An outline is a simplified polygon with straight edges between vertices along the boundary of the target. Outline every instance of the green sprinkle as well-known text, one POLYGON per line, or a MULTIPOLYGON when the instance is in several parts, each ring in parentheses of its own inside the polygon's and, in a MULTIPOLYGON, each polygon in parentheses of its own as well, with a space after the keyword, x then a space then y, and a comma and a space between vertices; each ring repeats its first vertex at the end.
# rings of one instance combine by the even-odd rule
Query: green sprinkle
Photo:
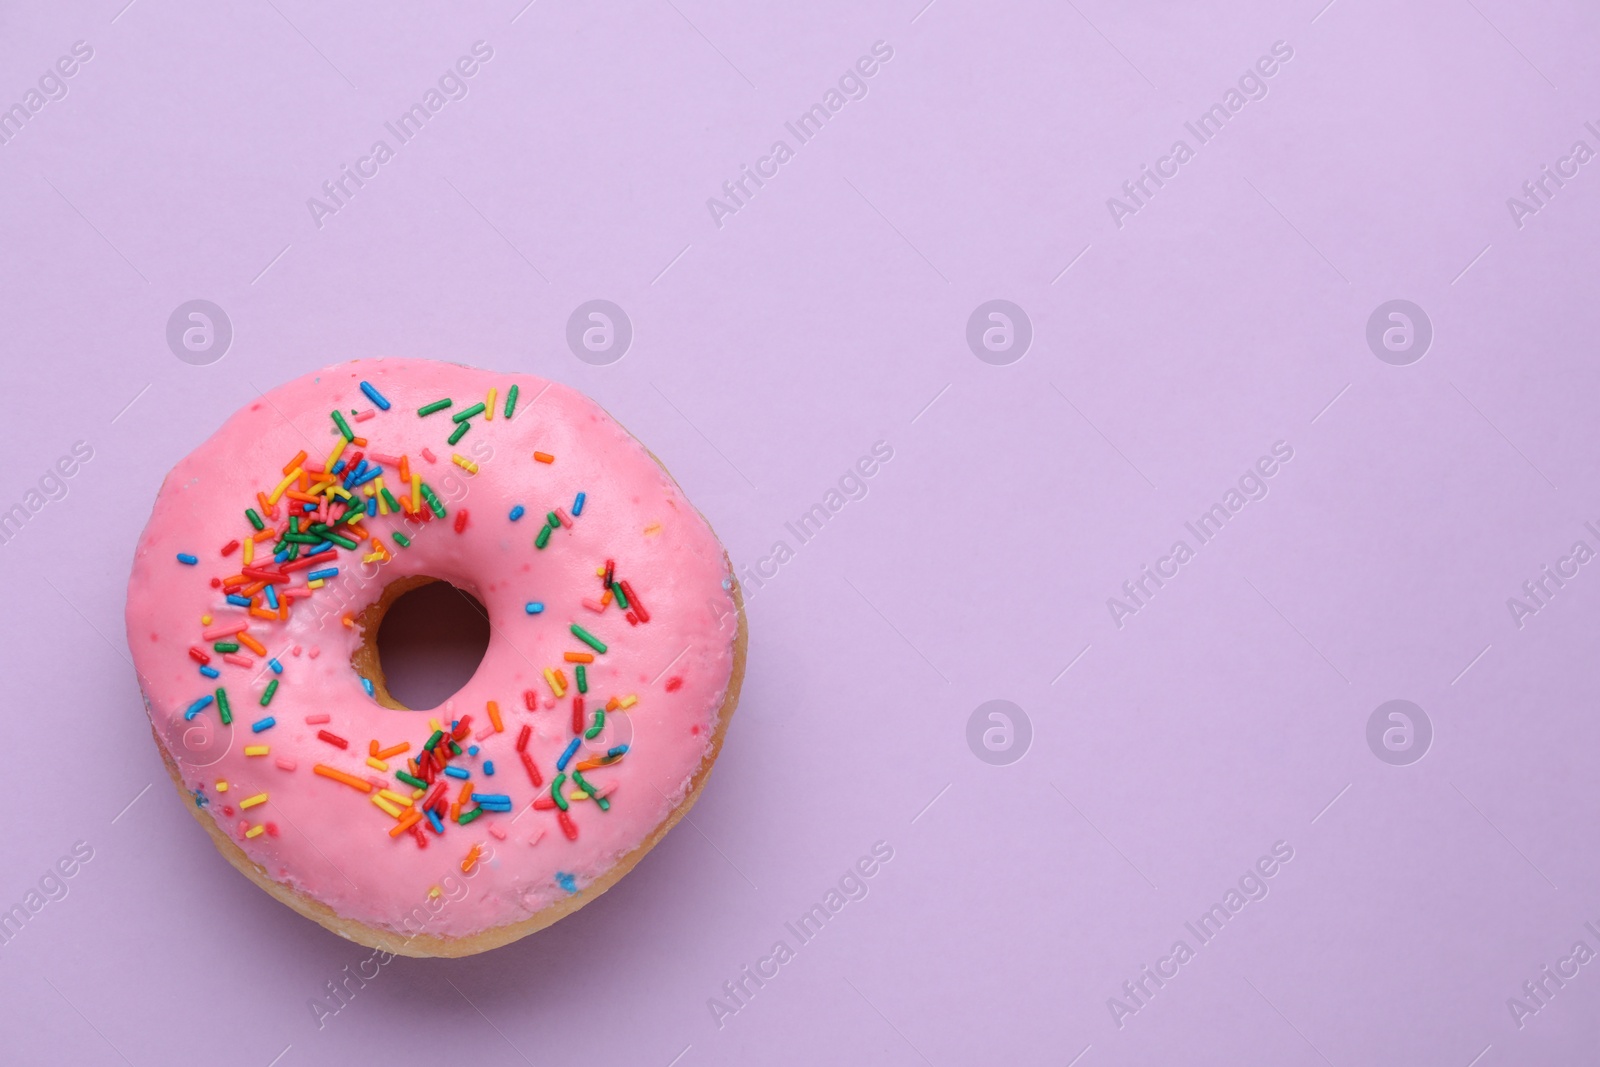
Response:
POLYGON ((300 533, 300 517, 297 515, 291 515, 289 518, 289 523, 288 527, 290 533, 300 533))
POLYGON ((546 518, 547 524, 553 529, 560 527, 560 519, 556 512, 552 511, 547 513, 546 518))
POLYGON ((260 531, 266 527, 262 519, 255 509, 247 508, 245 514, 248 519, 255 530, 260 531))
POLYGON ((399 512, 401 509, 397 501, 386 486, 381 491, 381 496, 392 512, 399 512))
POLYGON ((592 739, 599 735, 604 727, 605 715, 605 709, 602 707, 596 709, 594 722, 592 727, 586 731, 584 735, 586 739, 592 739))
POLYGON ((541 550, 545 548, 548 543, 552 530, 549 525, 545 525, 541 529, 535 540, 535 547, 541 550))
POLYGON ((469 422, 460 422, 448 438, 448 444, 454 445, 468 432, 472 424, 469 422))
POLYGON ((508 390, 504 407, 504 417, 508 419, 512 417, 517 400, 519 389, 518 384, 512 384, 508 390))
POLYGON ((453 402, 450 398, 444 398, 418 408, 418 413, 419 417, 425 417, 433 413, 450 407, 453 402))
POLYGON ((396 771, 396 777, 401 781, 418 789, 428 789, 428 784, 424 781, 404 771, 396 771))
POLYGON ((452 420, 456 422, 462 422, 484 412, 486 409, 484 403, 480 402, 471 407, 463 410, 453 415, 452 420))
POLYGON ((402 533, 395 530, 392 534, 393 539, 402 547, 409 547, 411 543, 409 539, 402 533))
POLYGON ((424 745, 424 749, 431 752, 437 745, 444 735, 442 730, 435 730, 424 745))
POLYGON ((290 532, 283 536, 283 542, 315 545, 320 543, 323 538, 318 536, 296 532, 290 532))
POLYGON ((222 725, 229 725, 232 721, 231 708, 224 688, 219 688, 214 691, 219 713, 219 719, 222 725))
POLYGON ((462 748, 453 739, 449 741, 449 746, 454 755, 461 755, 463 752, 462 748))
POLYGON ((443 518, 447 515, 442 503, 431 488, 425 483, 421 483, 421 492, 425 500, 436 517, 443 518))
POLYGON ((238 652, 241 646, 235 642, 218 642, 213 645, 214 651, 225 654, 238 652))
POLYGON ((332 410, 331 416, 337 427, 345 439, 352 441, 355 435, 353 434, 341 413, 337 410, 332 410))
POLYGON ((260 705, 264 707, 270 704, 279 686, 279 679, 273 679, 269 683, 259 701, 260 705))
POLYGON ((348 550, 355 550, 358 546, 358 542, 342 536, 330 532, 324 535, 325 539, 348 550))
POLYGON ((607 646, 574 622, 570 627, 571 633, 599 653, 603 654, 607 652, 607 646))
POLYGON ((575 667, 576 683, 579 693, 588 693, 588 688, 586 670, 585 665, 580 664, 575 667))
POLYGON ((572 777, 574 782, 592 798, 602 811, 608 811, 610 806, 609 802, 606 798, 599 796, 595 788, 582 777, 581 773, 574 771, 572 777))
POLYGON ((560 789, 561 785, 566 781, 567 776, 564 772, 556 776, 551 786, 551 796, 561 811, 565 811, 569 810, 569 804, 565 797, 561 794, 560 789))
POLYGON ((483 814, 485 809, 479 807, 467 812, 463 812, 458 818, 458 825, 466 825, 468 824, 483 814))
POLYGON ((610 588, 619 607, 625 611, 629 608, 629 604, 620 584, 613 582, 610 588))
POLYGON ((299 544, 289 544, 288 549, 287 560, 291 561, 297 558, 299 554, 299 544))

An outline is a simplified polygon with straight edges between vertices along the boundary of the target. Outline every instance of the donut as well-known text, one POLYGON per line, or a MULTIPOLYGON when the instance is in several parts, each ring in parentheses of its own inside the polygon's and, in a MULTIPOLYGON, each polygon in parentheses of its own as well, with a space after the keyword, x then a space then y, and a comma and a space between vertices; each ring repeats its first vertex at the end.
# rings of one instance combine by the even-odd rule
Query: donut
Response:
POLYGON ((247 404, 167 474, 135 552, 126 605, 127 637, 153 736, 180 797, 230 864, 282 903, 349 940, 398 956, 465 956, 517 940, 577 910, 618 881, 685 814, 704 788, 737 701, 745 663, 745 620, 739 588, 718 537, 654 456, 590 398, 558 382, 415 358, 343 362, 287 383, 247 404), (469 682, 438 707, 407 709, 389 693, 376 638, 385 611, 408 589, 443 580, 479 600, 489 622, 488 650, 469 682))

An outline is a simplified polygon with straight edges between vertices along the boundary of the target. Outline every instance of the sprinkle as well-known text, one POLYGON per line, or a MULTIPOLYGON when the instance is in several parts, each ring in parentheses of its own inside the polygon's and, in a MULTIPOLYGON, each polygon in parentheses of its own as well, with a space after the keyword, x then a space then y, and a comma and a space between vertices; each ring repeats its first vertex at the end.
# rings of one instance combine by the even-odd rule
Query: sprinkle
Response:
POLYGON ((426 812, 426 816, 432 828, 436 834, 443 834, 444 830, 443 826, 436 812, 430 809, 426 812))
POLYGON ((403 814, 403 809, 399 806, 386 799, 382 796, 378 794, 373 794, 369 798, 373 804, 391 816, 397 819, 403 814))
POLYGON ((565 686, 561 683, 553 670, 547 667, 543 669, 543 673, 548 685, 556 697, 559 698, 565 695, 565 686))
POLYGON ((593 653, 568 651, 564 653, 564 661, 569 663, 584 664, 592 663, 594 659, 593 653))
POLYGON ((253 807, 266 802, 268 798, 267 793, 262 792, 239 802, 239 808, 244 809, 253 807))
POLYGON ((570 627, 571 633, 599 653, 604 654, 607 650, 607 646, 574 622, 570 627))
POLYGON ((254 838, 264 832, 265 828, 263 825, 257 825, 252 827, 245 833, 245 837, 250 838, 254 838))
POLYGON ((245 746, 243 750, 246 757, 255 757, 264 756, 269 753, 269 746, 263 745, 252 745, 250 746, 245 746))
POLYGON ((234 622, 227 623, 205 630, 201 636, 204 641, 214 641, 246 631, 249 625, 245 619, 234 622))
POLYGON ((486 776, 493 776, 495 772, 493 760, 485 760, 483 764, 483 769, 486 776))
POLYGON ((220 672, 214 668, 207 666, 200 666, 199 671, 203 676, 212 679, 216 678, 220 676, 220 672))
POLYGON ((586 500, 586 492, 579 492, 576 496, 572 509, 573 516, 581 516, 586 500))
POLYGON ((396 839, 422 820, 422 813, 413 809, 402 816, 395 826, 389 830, 389 836, 396 839))
POLYGON ((274 726, 275 724, 275 717, 269 716, 252 723, 251 730, 255 733, 260 733, 274 726))
POLYGON ((452 453, 452 460, 455 464, 465 470, 470 474, 477 474, 479 470, 478 465, 474 462, 465 458, 458 453, 452 453))
POLYGON ((442 518, 447 515, 443 505, 430 486, 424 483, 419 483, 422 497, 437 517, 442 518))
POLYGON ((449 408, 452 404, 451 398, 444 398, 428 404, 418 409, 417 414, 421 417, 425 417, 435 412, 449 408))
POLYGON ((580 745, 580 739, 575 737, 569 743, 566 748, 556 762, 556 767, 558 771, 565 771, 568 764, 580 745))
POLYGON ((307 725, 314 725, 326 723, 330 721, 330 716, 325 713, 319 713, 317 714, 307 715, 304 720, 307 725))
MULTIPOLYGON (((564 833, 569 840, 576 840, 578 836, 578 829, 569 816, 565 807, 558 814, 558 820, 564 833)), ((575 881, 571 875, 565 875, 562 879, 562 885, 567 891, 575 893, 577 891, 575 881)))
POLYGON ((472 424, 468 421, 463 421, 458 423, 455 429, 447 439, 447 443, 453 446, 458 443, 461 439, 469 430, 472 424))
POLYGON ((270 681, 264 691, 259 701, 260 705, 264 707, 270 704, 279 686, 279 680, 275 678, 270 681))
POLYGON ((230 554, 235 550, 239 548, 240 543, 236 538, 226 543, 220 551, 221 556, 226 556, 230 554))
POLYGON ((196 646, 190 646, 188 653, 190 658, 203 665, 210 662, 210 656, 201 649, 196 646))
MULTIPOLYGON (((409 539, 404 534, 394 530, 391 535, 396 542, 402 547, 409 547, 411 543, 409 539)), ((399 510, 397 506, 396 510, 399 510)))
POLYGON ((399 780, 418 789, 426 789, 428 783, 404 771, 398 771, 394 773, 399 780))
POLYGON ((607 751, 607 758, 615 758, 626 754, 630 746, 627 744, 620 744, 607 751))
POLYGON ((487 701, 487 714, 494 728, 495 732, 503 732, 504 727, 499 707, 496 701, 487 701))
POLYGON ((576 682, 579 693, 588 693, 588 688, 586 669, 584 665, 580 664, 575 667, 576 682))
POLYGON ((226 602, 232 605, 244 607, 248 608, 252 606, 252 600, 248 598, 232 594, 226 596, 226 602))
POLYGON ((560 788, 567 778, 567 774, 561 773, 556 777, 552 783, 550 791, 550 795, 556 804, 562 811, 566 811, 569 805, 566 799, 560 792, 560 788))
POLYGON ((520 503, 512 508, 509 514, 510 521, 518 521, 525 513, 525 508, 520 503))
POLYGON ((253 664, 253 660, 244 656, 230 653, 223 656, 224 661, 233 665, 245 668, 250 668, 253 664))
POLYGON ((347 740, 326 730, 318 730, 317 737, 321 740, 342 749, 348 749, 349 743, 347 740))
POLYGON ((231 708, 225 690, 219 687, 215 692, 215 697, 219 715, 219 721, 224 725, 229 725, 232 721, 231 708))
POLYGON ((264 529, 265 525, 258 512, 252 508, 245 509, 245 516, 255 530, 260 531, 264 529))
POLYGON ((460 868, 463 873, 469 872, 476 864, 480 854, 481 850, 479 845, 474 844, 469 850, 466 856, 460 864, 460 868))
POLYGON ((551 532, 551 526, 545 525, 541 529, 534 542, 536 548, 542 550, 548 543, 551 532))
POLYGON ((281 674, 283 670, 282 665, 276 657, 268 659, 268 666, 277 674, 281 674))
POLYGON ((519 757, 529 775, 533 785, 536 788, 540 787, 543 781, 542 776, 531 756, 525 751, 519 751, 519 757))
POLYGON ((444 768, 443 773, 451 777, 458 779, 468 779, 470 776, 469 772, 462 768, 454 766, 448 766, 444 768))
POLYGON ((369 782, 323 764, 314 764, 313 770, 315 774, 329 778, 356 789, 364 793, 371 793, 373 788, 369 782))
POLYGON ((595 717, 593 726, 584 733, 584 738, 592 740, 600 734, 604 728, 605 718, 605 708, 596 708, 595 717))
POLYGON ((496 387, 491 386, 487 393, 485 404, 485 421, 491 421, 494 417, 496 405, 497 389, 496 387))
POLYGON ((176 558, 180 563, 191 566, 197 565, 199 561, 195 555, 184 553, 179 553, 176 558))
POLYGON ((469 513, 467 509, 463 509, 457 512, 453 525, 456 533, 462 533, 467 526, 469 513))
POLYGON ((339 410, 335 409, 330 413, 333 421, 344 438, 352 440, 355 436, 345 420, 339 410))
POLYGON ((552 464, 556 458, 551 454, 537 451, 533 453, 533 458, 538 462, 545 464, 552 464))
POLYGON ((546 524, 553 529, 561 525, 560 517, 553 511, 547 513, 546 518, 546 524))
POLYGON ((308 581, 331 578, 337 576, 339 572, 339 567, 328 567, 308 572, 307 577, 308 581))
POLYGON ((388 765, 383 761, 374 757, 368 757, 366 761, 367 765, 380 772, 387 773, 389 769, 388 765))
POLYGON ((480 807, 468 812, 462 813, 455 818, 459 825, 466 825, 473 821, 482 815, 485 809, 480 807))
POLYGON ((381 410, 389 410, 391 406, 390 402, 369 382, 363 380, 360 384, 361 391, 381 410))
POLYGON ((544 612, 544 604, 541 602, 533 601, 525 604, 525 609, 526 613, 532 615, 544 612))
POLYGON ((573 781, 593 799, 602 812, 610 810, 610 803, 600 792, 583 778, 580 772, 574 770, 573 781))
POLYGON ((512 384, 507 393, 503 413, 505 418, 509 419, 512 417, 516 404, 519 391, 519 386, 516 384, 512 384))
POLYGON ((425 447, 420 450, 420 454, 427 462, 431 464, 436 462, 436 458, 429 448, 425 447))

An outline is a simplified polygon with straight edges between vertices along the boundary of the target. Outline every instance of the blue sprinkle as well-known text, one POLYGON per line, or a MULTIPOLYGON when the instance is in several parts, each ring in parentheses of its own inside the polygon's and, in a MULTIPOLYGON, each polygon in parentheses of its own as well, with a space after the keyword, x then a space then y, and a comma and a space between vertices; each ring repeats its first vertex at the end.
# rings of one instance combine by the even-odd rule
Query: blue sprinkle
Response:
POLYGON ((575 736, 570 742, 556 763, 556 768, 558 772, 564 772, 568 763, 577 750, 581 739, 575 736))
POLYGON ((375 699, 375 692, 373 684, 367 677, 361 677, 360 680, 365 691, 368 696, 375 699))
POLYGON ((251 724, 252 733, 260 733, 274 726, 276 717, 268 716, 251 724))
POLYGON ((275 674, 282 674, 283 669, 281 664, 275 657, 268 660, 268 664, 275 674))
POLYGON ((199 667, 199 671, 203 676, 213 679, 219 677, 219 673, 216 669, 209 666, 203 665, 199 667))
POLYGON ((493 761, 486 760, 483 765, 483 769, 486 776, 493 776, 495 772, 493 761))
POLYGON ((290 555, 287 548, 275 553, 274 558, 275 562, 281 563, 287 561, 290 555))
POLYGON ((325 541, 313 547, 308 551, 303 554, 301 558, 309 558, 309 557, 332 551, 334 547, 331 542, 325 541))
POLYGON ((370 517, 376 516, 378 510, 377 503, 377 496, 367 498, 366 505, 366 514, 370 517))
POLYGON ((391 406, 390 402, 373 386, 368 381, 361 381, 360 386, 361 391, 381 410, 389 410, 391 406))
POLYGON ((480 752, 478 745, 470 745, 467 750, 467 754, 470 756, 476 756, 480 752))
MULTIPOLYGON (((375 479, 383 474, 383 468, 375 466, 365 468, 364 472, 358 474, 348 483, 347 488, 357 488, 375 479)), ((364 459, 363 466, 367 463, 364 459)))
POLYGON ((273 584, 268 583, 264 588, 263 593, 268 606, 275 611, 279 608, 278 599, 273 584))
POLYGON ((252 601, 248 598, 233 594, 229 594, 226 598, 227 603, 233 605, 247 608, 251 606, 252 601))
POLYGON ((626 753, 629 749, 629 744, 620 744, 608 750, 607 755, 608 758, 620 756, 626 753))
POLYGON ((315 512, 317 508, 316 504, 308 502, 302 502, 301 506, 304 513, 310 513, 315 512))
POLYGON ((307 575, 307 580, 312 581, 331 578, 337 576, 339 572, 339 567, 329 567, 310 571, 307 575))
POLYGON ((478 806, 487 811, 496 812, 509 812, 513 809, 509 799, 503 802, 487 801, 483 801, 475 794, 472 799, 480 801, 478 806))
POLYGON ((579 492, 576 496, 572 510, 573 516, 581 516, 586 500, 586 492, 579 492))
POLYGON ((444 830, 443 826, 438 816, 434 810, 428 808, 426 815, 436 834, 443 834, 444 830))
POLYGON ((531 615, 543 613, 544 607, 543 602, 534 601, 526 603, 525 608, 526 613, 531 615))
POLYGON ((510 521, 518 521, 525 513, 525 508, 520 504, 513 507, 509 514, 510 521))
POLYGON ((556 879, 559 885, 566 891, 574 894, 577 892, 577 888, 574 876, 566 872, 557 872, 556 879))
POLYGON ((470 779, 470 773, 462 768, 454 766, 449 766, 444 769, 445 774, 454 778, 461 779, 470 779))
POLYGON ((508 795, 498 794, 486 794, 474 793, 471 799, 483 806, 488 806, 492 804, 504 804, 508 805, 512 802, 508 795))
POLYGON ((186 553, 178 553, 176 559, 183 564, 193 566, 198 564, 198 558, 194 555, 186 553))
POLYGON ((337 475, 342 473, 347 466, 348 461, 342 458, 336 462, 330 472, 337 475))
POLYGON ((198 713, 213 703, 215 697, 208 695, 198 699, 189 706, 184 713, 184 717, 186 721, 192 720, 198 713))

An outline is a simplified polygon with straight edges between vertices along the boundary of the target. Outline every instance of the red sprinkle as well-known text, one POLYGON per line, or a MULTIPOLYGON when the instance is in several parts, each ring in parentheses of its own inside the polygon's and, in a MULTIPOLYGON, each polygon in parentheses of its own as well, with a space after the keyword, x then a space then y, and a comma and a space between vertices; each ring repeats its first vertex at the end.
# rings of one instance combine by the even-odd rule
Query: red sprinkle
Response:
POLYGON ((515 747, 517 752, 524 752, 530 739, 531 733, 531 726, 523 723, 515 747))
POLYGON ((526 708, 531 712, 538 710, 537 695, 534 690, 525 690, 523 695, 526 708))
POLYGON ((571 819, 567 811, 558 809, 558 820, 564 833, 569 840, 576 840, 578 836, 578 829, 571 819))
POLYGON ((196 646, 191 646, 188 651, 189 657, 202 665, 204 665, 210 662, 211 656, 196 646))
POLYGON ((464 531, 466 527, 469 513, 466 509, 459 510, 454 521, 454 529, 458 534, 464 531))
POLYGON ((631 607, 641 623, 646 623, 650 622, 650 616, 628 581, 624 580, 619 584, 631 607))
POLYGON ((227 556, 240 547, 240 542, 236 539, 230 541, 221 548, 221 556, 227 556))
POLYGON ((410 831, 415 839, 419 848, 426 848, 428 844, 427 840, 422 831, 420 822, 416 824, 413 824, 410 831))
POLYGON ((548 810, 556 807, 555 801, 548 793, 539 795, 531 804, 531 807, 536 810, 548 810))
POLYGON ((543 778, 531 756, 525 750, 519 753, 522 762, 530 776, 533 786, 536 788, 543 786, 543 778))
POLYGON ((341 749, 347 749, 349 744, 347 740, 326 730, 319 730, 317 734, 318 738, 341 749))
POLYGON ((581 734, 584 730, 583 724, 584 714, 584 698, 580 695, 573 696, 572 718, 573 734, 581 734))

